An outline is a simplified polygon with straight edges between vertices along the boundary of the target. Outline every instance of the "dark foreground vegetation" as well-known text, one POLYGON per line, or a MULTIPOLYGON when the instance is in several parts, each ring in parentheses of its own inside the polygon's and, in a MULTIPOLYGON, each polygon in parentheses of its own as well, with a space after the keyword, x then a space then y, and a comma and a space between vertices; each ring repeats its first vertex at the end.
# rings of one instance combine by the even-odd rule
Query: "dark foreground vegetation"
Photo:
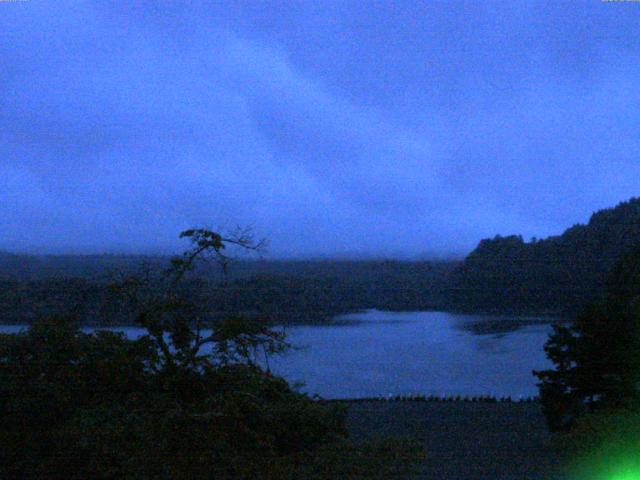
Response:
POLYGON ((348 439, 343 408, 335 404, 328 405, 292 390, 285 381, 257 368, 243 352, 243 342, 248 336, 246 324, 232 337, 223 330, 236 329, 238 325, 223 324, 217 333, 221 347, 215 356, 197 358, 195 366, 180 362, 177 350, 173 368, 158 352, 158 345, 149 336, 133 342, 111 331, 85 335, 63 319, 51 319, 33 326, 27 333, 1 336, 0 344, 0 479, 276 479, 391 478, 404 475, 421 454, 419 446, 407 442, 383 440, 356 445, 348 439), (230 352, 239 355, 232 362, 230 352))
POLYGON ((568 325, 556 325, 545 347, 548 357, 554 362, 554 369, 534 373, 540 378, 540 394, 543 411, 550 430, 557 433, 551 444, 569 467, 573 478, 588 480, 611 478, 627 479, 640 478, 640 244, 622 256, 608 278, 606 293, 602 300, 586 308, 568 325))
POLYGON ((82 333, 76 324, 62 317, 50 317, 37 322, 26 332, 0 335, 0 479, 265 479, 403 478, 411 465, 422 456, 420 447, 411 443, 391 440, 356 445, 348 439, 343 408, 295 392, 284 380, 259 367, 257 359, 284 351, 288 347, 282 334, 271 330, 265 320, 236 315, 208 324, 180 294, 180 285, 189 275, 196 259, 209 255, 215 260, 224 260, 224 247, 234 243, 243 248, 254 248, 249 238, 225 238, 207 230, 191 230, 182 235, 192 240, 192 249, 172 261, 171 267, 158 277, 127 276, 114 291, 135 315, 134 321, 149 332, 137 340, 127 340, 122 334, 110 332, 82 333))

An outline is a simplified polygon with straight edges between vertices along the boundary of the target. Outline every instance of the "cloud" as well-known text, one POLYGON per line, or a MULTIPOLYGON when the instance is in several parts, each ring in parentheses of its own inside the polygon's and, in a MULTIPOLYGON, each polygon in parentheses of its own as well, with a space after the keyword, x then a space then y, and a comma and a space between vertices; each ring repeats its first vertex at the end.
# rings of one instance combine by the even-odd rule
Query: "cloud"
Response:
POLYGON ((598 209, 635 195, 640 173, 637 157, 640 116, 636 111, 640 42, 634 34, 632 12, 625 16, 604 7, 578 4, 571 16, 552 5, 456 4, 420 6, 399 2, 364 11, 355 4, 302 5, 289 9, 213 4, 168 5, 105 3, 32 2, 0 6, 0 27, 6 36, 0 51, 0 248, 45 251, 164 251, 179 248, 175 238, 180 229, 196 225, 223 226, 253 224, 259 234, 270 237, 275 257, 351 253, 395 256, 469 251, 481 237, 512 233, 538 237, 557 233, 598 209))

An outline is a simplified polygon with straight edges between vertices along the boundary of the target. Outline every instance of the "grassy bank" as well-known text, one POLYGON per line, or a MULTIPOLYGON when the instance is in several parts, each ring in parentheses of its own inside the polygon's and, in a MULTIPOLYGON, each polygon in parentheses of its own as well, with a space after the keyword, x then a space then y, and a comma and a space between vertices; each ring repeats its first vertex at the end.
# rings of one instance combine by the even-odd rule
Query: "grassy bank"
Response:
POLYGON ((356 441, 381 438, 387 436, 408 436, 417 438, 424 446, 428 458, 420 463, 412 479, 435 480, 455 479, 460 480, 544 480, 565 479, 559 473, 560 468, 557 456, 545 446, 550 436, 545 424, 540 405, 536 402, 482 402, 460 401, 435 402, 415 401, 360 401, 348 403, 348 428, 356 441))

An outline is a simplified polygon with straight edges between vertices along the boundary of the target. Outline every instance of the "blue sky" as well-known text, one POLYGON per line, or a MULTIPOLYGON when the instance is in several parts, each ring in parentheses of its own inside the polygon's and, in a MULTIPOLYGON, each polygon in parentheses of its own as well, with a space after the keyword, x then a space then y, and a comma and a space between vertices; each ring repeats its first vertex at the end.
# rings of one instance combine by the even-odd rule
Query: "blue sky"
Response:
POLYGON ((179 250, 178 231, 195 225, 219 229, 251 224, 258 235, 270 238, 271 257, 352 255, 408 257, 467 253, 482 237, 519 233, 525 237, 555 235, 599 209, 640 194, 640 3, 587 1, 558 2, 350 1, 243 2, 39 1, 0 2, 0 249, 37 252, 165 252, 179 250))

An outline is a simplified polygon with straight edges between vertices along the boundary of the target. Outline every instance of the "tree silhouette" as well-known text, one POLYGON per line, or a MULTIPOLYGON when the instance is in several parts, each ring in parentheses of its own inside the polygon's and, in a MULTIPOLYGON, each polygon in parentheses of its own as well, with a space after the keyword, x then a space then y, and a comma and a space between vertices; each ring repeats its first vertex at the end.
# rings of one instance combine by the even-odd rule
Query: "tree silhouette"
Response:
POLYGON ((155 275, 151 269, 143 269, 142 274, 125 276, 112 287, 125 297, 128 311, 132 313, 134 322, 145 328, 161 353, 160 362, 154 368, 165 372, 211 367, 213 363, 228 363, 232 361, 254 364, 259 353, 266 357, 270 354, 283 352, 289 346, 284 340, 284 334, 268 328, 268 318, 250 318, 234 315, 215 321, 203 317, 183 295, 182 285, 200 261, 215 261, 225 272, 232 257, 225 252, 230 246, 245 251, 262 252, 266 246, 266 240, 256 241, 249 229, 238 229, 225 236, 207 229, 191 229, 182 232, 179 237, 189 239, 192 246, 180 256, 173 257, 169 268, 155 275), (202 348, 210 344, 215 344, 211 354, 202 354, 202 348), (205 329, 210 332, 205 335, 205 329))
POLYGON ((545 346, 546 355, 555 364, 555 369, 533 372, 540 380, 539 386, 542 404, 547 421, 552 430, 570 429, 577 417, 585 413, 637 404, 639 400, 640 372, 640 248, 636 248, 623 256, 612 271, 607 283, 608 287, 606 298, 602 303, 593 305, 583 310, 570 325, 556 325, 545 346))

